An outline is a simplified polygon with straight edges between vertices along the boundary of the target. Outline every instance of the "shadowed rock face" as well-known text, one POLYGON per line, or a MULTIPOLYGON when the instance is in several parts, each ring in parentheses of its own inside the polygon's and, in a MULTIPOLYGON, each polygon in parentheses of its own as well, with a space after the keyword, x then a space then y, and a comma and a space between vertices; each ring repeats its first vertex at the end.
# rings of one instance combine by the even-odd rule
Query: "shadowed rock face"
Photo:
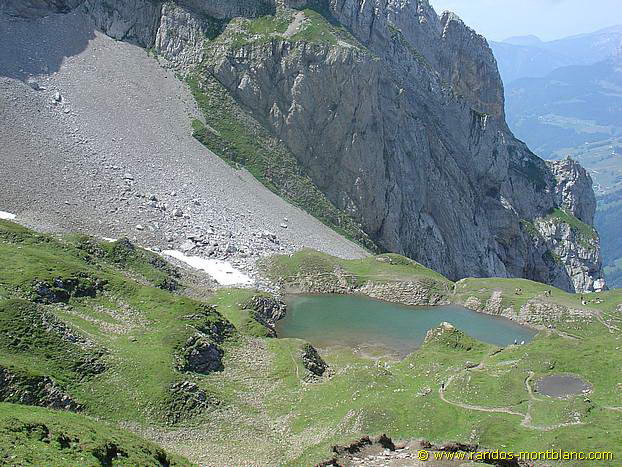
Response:
POLYGON ((5 13, 12 16, 28 18, 48 15, 52 13, 65 13, 70 11, 84 1, 82 0, 0 0, 0 12, 5 13))
POLYGON ((454 14, 446 13, 439 17, 426 0, 313 0, 276 0, 236 2, 181 0, 166 4, 144 0, 98 2, 88 0, 80 7, 94 19, 96 25, 111 36, 152 47, 175 66, 188 70, 202 62, 202 71, 212 74, 259 122, 286 143, 310 177, 335 205, 359 219, 365 230, 383 249, 404 254, 454 279, 472 276, 523 277, 551 284, 570 291, 590 291, 604 286, 597 234, 585 242, 570 225, 546 219, 558 207, 590 227, 595 206, 590 177, 573 161, 545 163, 512 135, 505 122, 503 88, 494 57, 485 39, 469 28, 454 14), (353 41, 296 41, 285 35, 241 44, 226 40, 206 41, 211 17, 256 16, 289 7, 318 9, 328 20, 341 25, 353 35, 353 41))
POLYGON ((179 362, 177 366, 180 371, 188 371, 203 374, 207 374, 215 371, 219 371, 223 369, 222 360, 223 352, 216 343, 212 342, 211 340, 200 334, 195 334, 188 339, 181 351, 179 357, 179 362))

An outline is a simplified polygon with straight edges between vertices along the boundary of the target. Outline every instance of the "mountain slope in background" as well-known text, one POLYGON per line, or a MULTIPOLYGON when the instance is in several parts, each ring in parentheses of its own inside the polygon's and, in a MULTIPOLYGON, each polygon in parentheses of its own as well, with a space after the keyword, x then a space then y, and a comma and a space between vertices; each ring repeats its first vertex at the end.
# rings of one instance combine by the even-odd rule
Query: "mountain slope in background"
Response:
MULTIPOLYGON (((595 201, 589 177, 577 163, 545 163, 512 135, 505 122, 503 88, 493 55, 485 40, 450 12, 439 17, 426 1, 402 2, 313 1, 171 2, 86 0, 75 10, 61 1, 69 19, 86 28, 79 40, 90 39, 84 17, 110 36, 148 48, 162 61, 188 77, 204 117, 192 119, 196 138, 233 165, 244 166, 273 191, 288 199, 298 199, 308 212, 323 211, 292 177, 306 177, 336 209, 349 215, 380 248, 406 255, 452 278, 478 276, 523 277, 555 285, 569 291, 588 291, 603 287, 598 237, 592 226, 595 201)), ((48 79, 50 70, 36 60, 59 41, 27 40, 31 30, 46 33, 57 30, 49 24, 60 19, 55 17, 7 21, 7 77, 48 79), (19 36, 35 51, 10 55, 19 36), (17 56, 28 63, 15 64, 17 56)), ((128 167, 137 153, 142 161, 131 165, 141 179, 160 180, 162 175, 143 170, 154 149, 141 144, 152 139, 143 132, 114 142, 122 150, 101 159, 103 164, 118 160, 128 167)), ((52 83, 69 91, 86 89, 85 74, 62 72, 72 67, 74 54, 88 60, 76 46, 54 51, 52 83)), ((164 131, 161 146, 171 149, 155 158, 157 170, 164 169, 166 160, 179 160, 180 177, 202 171, 199 150, 178 133, 183 153, 177 157, 164 131)), ((89 140, 109 137, 114 121, 99 126, 92 100, 69 94, 80 106, 58 116, 88 115, 89 140)), ((200 188, 201 201, 188 203, 176 219, 182 224, 186 211, 204 222, 212 220, 202 207, 213 183, 184 186, 184 198, 200 188)), ((150 227, 165 226, 164 239, 173 238, 175 228, 168 214, 146 217, 150 227)), ((22 18, 36 16, 20 2, 9 2, 7 13, 22 18)), ((210 190, 207 206, 245 201, 247 196, 233 195, 234 200, 218 198, 217 190, 210 190)), ((153 122, 153 116, 130 117, 135 108, 120 105, 125 121, 153 122)), ((126 88, 123 70, 115 69, 120 89, 132 99, 135 91, 126 88)), ((119 193, 119 201, 135 200, 133 174, 125 178, 132 197, 119 193)), ((237 227, 233 234, 244 238, 244 228, 220 218, 215 224, 237 227)), ((6 121, 7 128, 21 125, 17 116, 6 121)), ((198 226, 189 225, 184 235, 193 238, 198 226)), ((242 246, 246 255, 253 251, 252 238, 242 246)), ((85 67, 83 73, 97 72, 101 67, 85 67)), ((107 106, 115 95, 96 104, 107 106)), ((179 202, 165 194, 169 205, 179 202)), ((217 246, 231 244, 225 237, 217 246)), ((24 188, 11 184, 12 192, 24 188)), ((153 193, 153 184, 142 193, 153 193)), ((13 134, 28 134, 16 128, 13 134)))
POLYGON ((622 288, 622 237, 621 233, 622 221, 622 188, 607 194, 599 197, 599 206, 596 217, 596 224, 601 235, 603 250, 602 248, 603 256, 606 264, 605 273, 611 288, 622 288))
POLYGON ((501 75, 506 85, 517 79, 528 77, 542 77, 558 68, 573 65, 589 65, 603 60, 609 57, 616 51, 622 39, 622 25, 607 28, 591 33, 578 35, 552 41, 544 42, 534 36, 522 36, 510 38, 502 42, 491 42, 491 46, 496 57, 501 75))
MULTIPOLYGON (((588 290, 597 283, 600 267, 594 253, 582 247, 598 245, 593 231, 583 242, 557 230, 560 206, 589 225, 591 181, 573 164, 545 164, 510 133, 504 120, 502 86, 491 51, 484 40, 450 12, 439 17, 426 1, 406 3, 394 1, 366 3, 361 11, 356 1, 341 2, 289 2, 297 10, 280 5, 272 18, 232 20, 219 35, 206 43, 205 58, 198 71, 196 91, 200 94, 206 115, 215 114, 215 95, 224 91, 252 115, 254 119, 283 141, 320 189, 339 208, 351 213, 373 240, 388 251, 401 253, 453 278, 484 275, 528 277, 578 290, 588 290), (579 263, 574 264, 562 242, 578 253, 579 263), (573 200, 563 198, 572 192, 573 200), (573 189, 561 188, 572 183, 573 189)), ((225 127, 201 132, 201 139, 216 150, 225 127)), ((209 126, 219 126, 219 121, 209 121, 209 126)))
POLYGON ((622 286, 622 238, 619 233, 622 225, 622 204, 620 200, 622 191, 622 56, 619 52, 609 58, 591 65, 578 65, 559 68, 540 78, 523 78, 506 84, 506 108, 508 123, 516 135, 542 156, 549 159, 562 159, 569 156, 578 161, 589 170, 594 182, 599 204, 596 225, 601 235, 603 257, 607 266, 605 270, 610 287, 622 286))
POLYGON ((506 84, 506 108, 508 123, 518 137, 526 142, 540 155, 549 159, 558 159, 565 155, 565 149, 596 142, 615 139, 622 136, 622 61, 618 58, 612 58, 592 65, 561 67, 541 78, 524 78, 506 84))
POLYGON ((534 35, 525 35, 523 36, 514 36, 506 39, 501 43, 521 46, 538 46, 544 42, 538 37, 534 35))

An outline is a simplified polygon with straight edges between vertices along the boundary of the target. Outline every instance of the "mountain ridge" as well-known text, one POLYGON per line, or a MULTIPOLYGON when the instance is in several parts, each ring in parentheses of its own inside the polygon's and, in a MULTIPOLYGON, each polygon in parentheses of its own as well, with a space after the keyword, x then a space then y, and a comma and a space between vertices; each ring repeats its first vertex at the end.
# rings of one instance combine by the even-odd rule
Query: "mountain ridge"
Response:
POLYGON ((590 225, 593 196, 585 171, 570 163, 545 163, 511 135, 504 120, 503 89, 495 61, 485 40, 450 12, 438 17, 427 1, 359 4, 352 0, 315 2, 287 1, 272 2, 276 14, 264 16, 266 2, 246 2, 243 6, 256 6, 249 17, 233 17, 241 12, 222 2, 202 2, 202 10, 187 7, 187 2, 169 2, 156 9, 153 2, 135 0, 125 4, 85 2, 76 10, 91 17, 97 26, 117 39, 137 42, 183 70, 198 66, 200 91, 209 77, 216 78, 239 104, 287 146, 310 177, 337 208, 350 214, 381 248, 407 255, 454 279, 469 276, 526 277, 557 285, 568 290, 590 290, 603 288, 597 236, 590 238, 590 248, 556 210, 563 205, 569 215, 590 225), (565 177, 580 190, 563 191, 565 177), (205 13, 207 7, 220 11, 218 19, 205 13), (276 88, 269 83, 276 81, 285 84, 276 88))
POLYGON ((578 34, 555 40, 538 42, 520 39, 528 36, 520 36, 516 42, 500 41, 491 41, 491 46, 497 59, 504 83, 508 85, 517 79, 542 77, 558 68, 575 65, 590 65, 611 57, 622 44, 622 25, 604 28, 590 33, 578 34))
MULTIPOLYGON (((382 156, 390 174, 410 173, 417 164, 430 156, 414 157, 417 150, 430 151, 421 141, 405 141, 403 133, 387 137, 388 146, 384 146, 382 133, 343 147, 360 167, 341 164, 329 150, 313 143, 327 137, 301 132, 311 128, 305 113, 312 103, 326 103, 324 110, 313 109, 314 120, 321 114, 319 128, 331 128, 327 147, 341 147, 345 138, 340 132, 365 136, 365 128, 373 128, 375 115, 383 115, 385 130, 417 124, 400 122, 400 118, 419 106, 434 109, 456 106, 456 114, 468 115, 461 123, 443 114, 416 117, 432 133, 443 131, 449 140, 430 144, 463 150, 477 156, 466 166, 466 158, 450 155, 456 166, 440 168, 440 172, 463 171, 483 186, 480 190, 520 204, 514 207, 526 218, 537 217, 533 205, 519 200, 532 190, 529 182, 519 190, 501 193, 507 162, 517 181, 531 170, 526 165, 533 164, 533 174, 542 173, 541 189, 548 191, 544 166, 533 154, 525 155, 520 144, 510 148, 506 160, 489 161, 487 151, 493 152, 495 130, 508 131, 504 121, 503 90, 494 60, 483 37, 477 34, 450 12, 438 17, 426 2, 419 2, 406 11, 391 3, 382 14, 353 13, 352 2, 330 3, 330 12, 372 55, 355 47, 344 47, 338 43, 303 47, 285 38, 279 42, 251 39, 240 48, 228 49, 226 33, 214 42, 205 64, 208 72, 224 85, 232 95, 289 145, 318 185, 337 206, 351 210, 367 231, 385 249, 405 254, 453 278, 469 275, 506 275, 541 274, 528 266, 500 265, 509 258, 498 260, 492 252, 487 259, 464 256, 483 239, 463 238, 457 250, 442 238, 449 230, 451 239, 458 239, 453 227, 448 225, 439 210, 447 209, 455 195, 448 195, 432 213, 428 207, 392 208, 387 206, 413 203, 399 198, 426 199, 433 205, 433 195, 443 199, 443 194, 425 193, 428 182, 420 179, 414 193, 407 193, 407 180, 385 181, 385 169, 377 166, 379 160, 371 161, 362 153, 369 150, 382 156), (337 81, 349 77, 348 87, 337 89, 321 88, 304 69, 306 61, 317 64, 319 74, 326 73, 337 81), (369 78, 388 82, 377 87, 394 86, 403 103, 400 108, 395 106, 394 96, 380 95, 367 85, 369 78), (269 90, 267 84, 273 78, 267 73, 276 73, 277 81, 287 80, 287 76, 299 75, 294 96, 286 88, 269 90), (427 90, 416 89, 400 78, 410 75, 430 84, 427 90), (440 232, 426 239, 410 236, 419 229, 440 232), (379 68, 375 55, 398 79, 389 79, 379 68), (445 251, 443 263, 433 256, 437 251, 445 251), (463 265, 451 263, 453 255, 462 257, 463 265), (386 194, 379 191, 386 182, 392 186, 386 194), (353 109, 357 109, 351 126, 347 121, 353 109), (391 153, 400 154, 398 169, 391 153), (363 104, 359 96, 375 96, 363 104), (349 106, 340 112, 339 102, 347 102, 349 106), (330 68, 319 65, 330 57, 330 68), (465 135, 472 147, 463 147, 465 135), (358 169, 364 177, 350 172, 358 169), (373 27, 366 23, 373 17, 373 27), (458 128, 461 134, 452 139, 458 128), (465 129, 465 119, 471 124, 465 129), (356 187, 348 188, 356 180, 356 187)), ((473 221, 462 220, 464 214, 456 212, 453 218, 463 227, 473 221)), ((416 169, 414 173, 434 173, 432 166, 416 169)), ((451 187, 439 181, 450 192, 451 187)))

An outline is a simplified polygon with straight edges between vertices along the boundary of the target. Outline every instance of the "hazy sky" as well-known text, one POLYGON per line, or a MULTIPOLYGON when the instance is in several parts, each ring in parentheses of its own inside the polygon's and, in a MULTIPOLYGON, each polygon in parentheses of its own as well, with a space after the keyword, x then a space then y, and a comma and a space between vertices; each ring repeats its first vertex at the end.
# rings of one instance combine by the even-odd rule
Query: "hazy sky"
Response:
POLYGON ((491 40, 502 40, 512 36, 533 34, 544 40, 550 40, 581 33, 590 32, 610 26, 622 24, 622 0, 429 0, 439 14, 444 10, 454 11, 470 26, 491 40))

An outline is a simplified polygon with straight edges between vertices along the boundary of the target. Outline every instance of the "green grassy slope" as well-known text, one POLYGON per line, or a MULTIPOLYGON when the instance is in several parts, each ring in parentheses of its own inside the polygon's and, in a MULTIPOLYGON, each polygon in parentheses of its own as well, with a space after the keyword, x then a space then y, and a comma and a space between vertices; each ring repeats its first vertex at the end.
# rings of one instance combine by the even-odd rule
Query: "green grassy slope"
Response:
MULTIPOLYGON (((619 439, 621 414, 613 409, 621 404, 619 369, 622 362, 615 348, 620 345, 619 336, 603 335, 575 341, 555 336, 542 336, 529 345, 509 348, 502 351, 480 344, 463 343, 464 336, 452 336, 439 342, 431 342, 401 362, 380 366, 359 361, 343 361, 340 355, 326 355, 326 360, 337 369, 348 368, 348 372, 323 384, 303 391, 300 400, 292 409, 298 416, 294 423, 297 432, 313 431, 318 425, 347 427, 351 439, 355 435, 388 433, 395 439, 424 438, 439 442, 449 439, 514 450, 544 450, 553 445, 566 450, 584 449, 613 451, 619 457, 622 447, 619 439), (531 398, 525 382, 533 371, 533 381, 542 376, 567 372, 581 375, 594 385, 594 392, 587 401, 581 396, 564 401, 538 395, 531 398), (439 389, 442 383, 446 384, 445 401, 440 398, 439 389), (597 366, 599 353, 607 364, 605 368, 597 366), (582 424, 555 427, 578 419, 582 424), (482 364, 479 368, 465 369, 475 364, 482 364), (463 408, 458 404, 467 404, 472 408, 463 408), (525 424, 527 414, 531 421, 525 424)), ((297 460, 301 462, 319 458, 331 444, 343 442, 345 437, 336 430, 319 444, 304 451, 297 460)), ((596 325, 586 333, 603 330, 596 325)))
POLYGON ((357 260, 343 260, 317 251, 306 249, 291 255, 274 256, 264 260, 261 266, 265 274, 276 283, 297 288, 307 279, 316 286, 313 291, 331 290, 337 283, 339 288, 357 289, 367 284, 384 285, 388 286, 403 283, 416 284, 426 291, 427 296, 433 297, 435 303, 448 298, 453 287, 453 283, 440 274, 412 260, 396 254, 384 254, 357 260))
POLYGON ((125 243, 108 244, 71 238, 60 240, 27 231, 7 222, 0 222, 0 296, 6 300, 0 303, 4 327, 0 344, 0 361, 6 367, 14 369, 26 368, 43 373, 64 384, 89 414, 116 420, 128 419, 155 422, 167 422, 170 410, 170 385, 183 378, 174 369, 176 352, 196 329, 213 325, 224 326, 225 320, 205 304, 172 294, 167 290, 174 279, 171 267, 157 256, 145 251, 121 246, 125 243), (39 333, 14 333, 40 325, 46 313, 65 322, 96 349, 80 349, 45 328, 39 333), (99 362, 107 367, 106 371, 88 377, 70 369, 80 365, 84 354, 103 353, 99 362), (42 283, 47 293, 40 293, 42 283))
POLYGON ((294 254, 285 256, 273 256, 265 261, 266 272, 273 280, 286 279, 301 274, 321 274, 332 273, 336 267, 341 268, 347 273, 351 274, 359 283, 371 280, 379 282, 388 281, 404 281, 419 277, 432 279, 444 283, 451 282, 440 274, 412 260, 396 254, 385 254, 357 260, 343 260, 327 254, 308 249, 305 249, 294 254))
POLYGON ((7 465, 49 465, 60 466, 141 465, 160 466, 191 465, 186 459, 166 452, 161 448, 132 434, 115 428, 99 420, 69 413, 4 403, 0 403, 0 462, 7 465))
MULTIPOLYGON (((476 341, 457 330, 437 330, 422 348, 401 361, 363 358, 344 348, 321 351, 331 370, 323 378, 311 378, 302 359, 303 340, 267 338, 247 307, 254 290, 221 289, 206 304, 183 297, 183 282, 171 268, 143 250, 71 236, 60 239, 35 233, 3 220, 0 225, 0 367, 16 375, 19 391, 35 391, 37 378, 47 377, 79 404, 79 414, 4 403, 0 405, 0 454, 16 464, 97 465, 114 454, 117 462, 134 465, 183 464, 187 461, 164 453, 165 449, 199 464, 220 465, 274 464, 312 465, 330 457, 333 444, 346 444, 361 436, 385 433, 396 439, 428 439, 438 444, 450 440, 477 443, 491 449, 533 450, 550 448, 608 450, 622 457, 622 378, 620 294, 617 290, 600 295, 602 303, 584 305, 596 313, 582 321, 567 323, 551 320, 557 330, 543 330, 531 344, 500 349, 476 341), (204 374, 179 369, 177 356, 189 336, 216 328, 224 368, 204 374), (579 374, 593 386, 592 394, 559 401, 533 392, 536 380, 542 376, 561 373, 579 374), (160 444, 160 448, 116 427, 120 425, 160 444), (171 276, 177 281, 175 294, 169 288, 171 276), (53 295, 38 286, 48 282, 53 295), (110 251, 121 248, 124 253, 110 255, 110 251)), ((308 251, 271 260, 266 265, 276 277, 296 275, 301 271, 326 274, 338 268, 360 285, 370 280, 391 283, 431 280, 459 299, 479 293, 483 300, 501 289, 510 305, 517 307, 548 289, 543 285, 520 280, 473 279, 454 284, 413 262, 393 254, 349 262, 308 251), (516 287, 522 287, 521 296, 513 294, 516 287)), ((576 305, 577 297, 554 289, 549 300, 576 305)), ((0 381, 0 398, 23 403, 6 397, 0 381)))

